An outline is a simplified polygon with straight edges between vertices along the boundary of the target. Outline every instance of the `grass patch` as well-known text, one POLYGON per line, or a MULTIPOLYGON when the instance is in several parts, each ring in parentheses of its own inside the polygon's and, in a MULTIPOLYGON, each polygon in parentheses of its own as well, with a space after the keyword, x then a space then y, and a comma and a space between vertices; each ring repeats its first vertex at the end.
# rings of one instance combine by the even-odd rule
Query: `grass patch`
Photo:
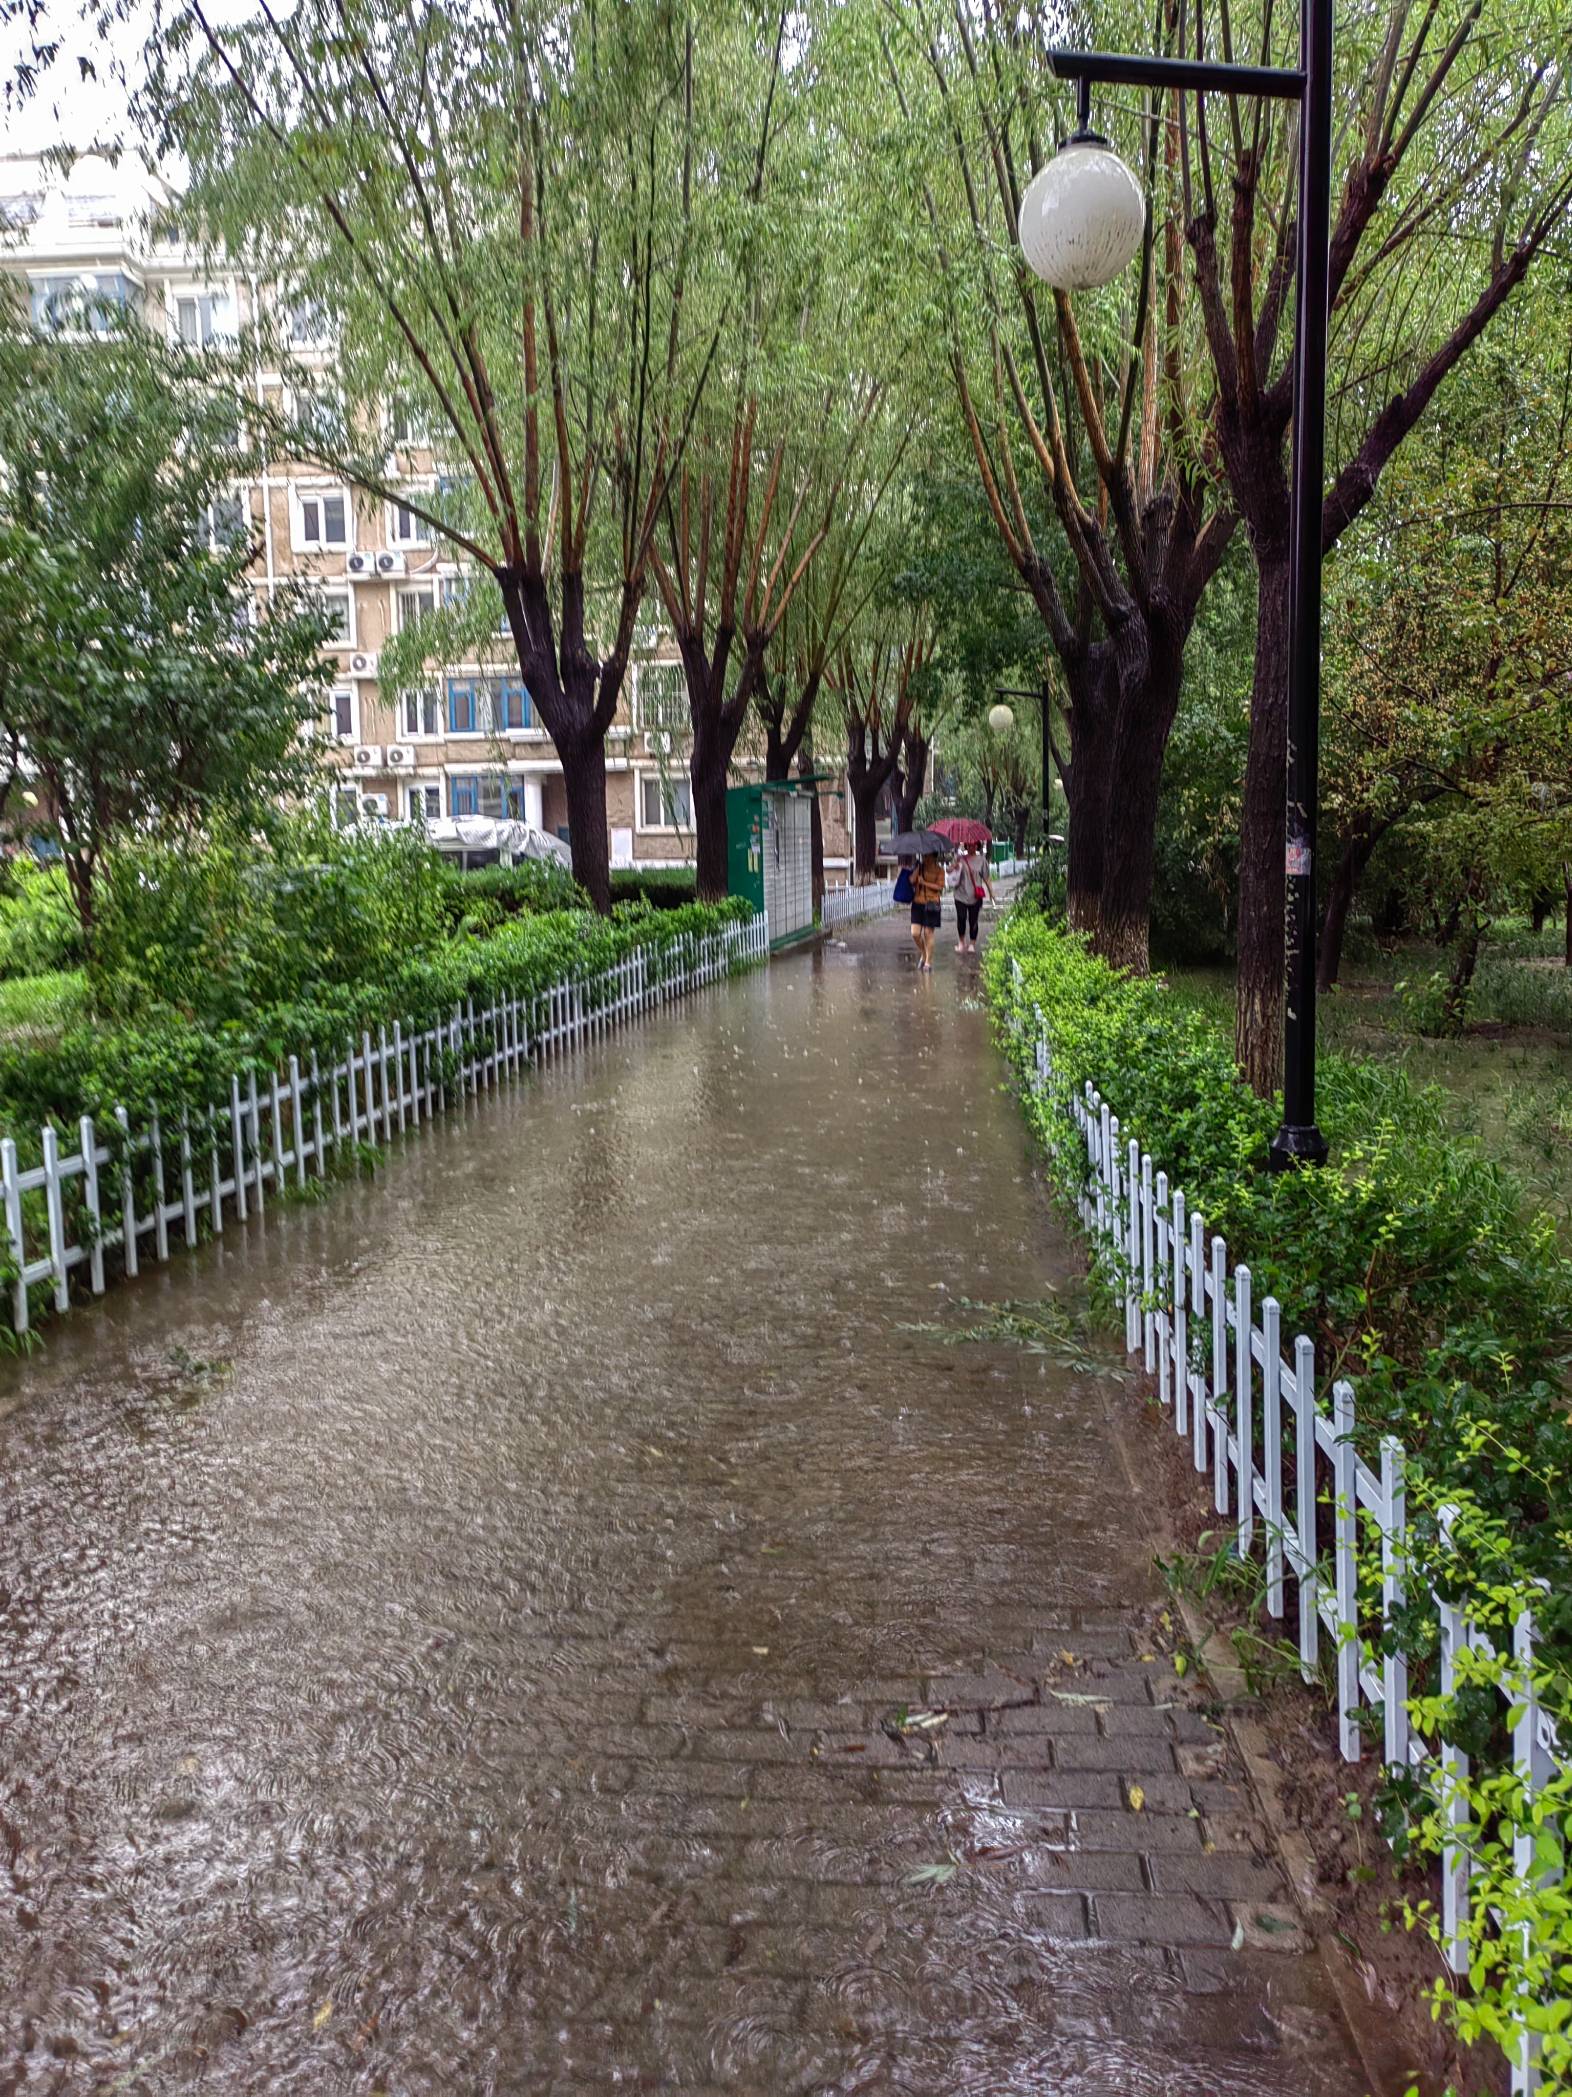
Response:
POLYGON ((0 980, 0 1039, 27 1041, 54 1034, 87 1014, 88 993, 85 975, 81 970, 64 970, 0 980))
MULTIPOLYGON (((1471 1023, 1460 1039, 1426 1037, 1414 1031, 1396 986, 1435 969, 1439 956, 1431 945, 1370 952, 1346 967, 1338 989, 1318 1002, 1318 1030, 1322 1046, 1334 1053, 1401 1066, 1417 1084, 1440 1087, 1449 1124, 1457 1133, 1471 1137, 1521 1183, 1529 1206, 1552 1214, 1564 1238, 1572 1242, 1572 977, 1549 951, 1534 951, 1525 926, 1521 940, 1505 939, 1481 963, 1471 1023)), ((1218 968, 1174 968, 1163 973, 1179 1000, 1207 1017, 1227 1039, 1232 1034, 1234 1006, 1233 977, 1218 968)), ((1552 944, 1559 951, 1560 928, 1554 927, 1552 944)))

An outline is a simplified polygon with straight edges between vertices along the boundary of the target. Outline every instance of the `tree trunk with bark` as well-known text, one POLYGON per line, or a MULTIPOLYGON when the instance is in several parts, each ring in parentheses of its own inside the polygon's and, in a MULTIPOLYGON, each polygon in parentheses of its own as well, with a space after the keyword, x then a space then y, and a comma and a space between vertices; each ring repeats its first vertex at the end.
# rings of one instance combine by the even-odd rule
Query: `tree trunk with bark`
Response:
POLYGON ((896 820, 898 829, 909 830, 914 827, 917 807, 924 794, 931 746, 927 737, 920 730, 910 729, 902 740, 900 767, 895 776, 898 782, 896 790, 896 820))
POLYGON ((1067 847, 1067 913, 1070 929, 1095 938, 1100 917, 1114 740, 1112 710, 1094 683, 1087 683, 1084 700, 1073 701, 1069 717, 1071 763, 1065 782, 1068 806, 1067 847))
POLYGON ((1149 967, 1149 939, 1157 818, 1164 755, 1178 707, 1188 620, 1177 629, 1158 615, 1146 618, 1140 654, 1121 681, 1120 702, 1112 741, 1110 793, 1105 807, 1101 893, 1095 942, 1099 954, 1113 966, 1144 976, 1149 967))
POLYGON ((582 740, 556 743, 563 771, 573 875, 600 914, 608 914, 611 908, 609 842, 604 739, 593 735, 582 740))

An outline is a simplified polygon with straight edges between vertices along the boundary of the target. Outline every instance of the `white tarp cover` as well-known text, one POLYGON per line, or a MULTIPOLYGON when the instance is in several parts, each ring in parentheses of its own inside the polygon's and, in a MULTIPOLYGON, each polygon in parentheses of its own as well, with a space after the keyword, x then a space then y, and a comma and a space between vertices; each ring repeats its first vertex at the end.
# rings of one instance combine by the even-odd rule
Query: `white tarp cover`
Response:
POLYGON ((446 854, 494 852, 513 861, 530 860, 554 860, 563 865, 571 865, 571 852, 563 841, 521 821, 477 816, 434 818, 425 823, 426 834, 433 847, 446 854))

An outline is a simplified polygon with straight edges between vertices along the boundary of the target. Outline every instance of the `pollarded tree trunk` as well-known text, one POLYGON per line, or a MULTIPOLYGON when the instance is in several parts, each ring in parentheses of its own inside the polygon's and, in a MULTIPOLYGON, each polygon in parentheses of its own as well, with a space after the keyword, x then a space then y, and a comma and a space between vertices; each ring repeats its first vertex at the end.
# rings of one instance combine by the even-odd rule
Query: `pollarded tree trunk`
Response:
POLYGON ((1104 857, 1113 747, 1113 711, 1105 705, 1095 676, 1088 684, 1084 700, 1077 695, 1070 711, 1071 765, 1067 784, 1068 812, 1067 843, 1067 917, 1072 930, 1094 936, 1098 926, 1104 878, 1104 857))
POLYGON ((563 771, 573 875, 600 914, 609 914, 611 899, 605 756, 604 741, 597 734, 579 742, 560 742, 557 748, 563 771))
POLYGON ((885 781, 864 775, 850 780, 855 826, 854 863, 859 882, 871 881, 875 877, 877 865, 877 808, 885 781))
POLYGON ((1289 651, 1289 577, 1286 545, 1267 548, 1257 544, 1258 622, 1240 846, 1238 948, 1235 1056, 1254 1092, 1268 1098, 1281 1082, 1285 977, 1287 690, 1289 651))
POLYGON ((912 731, 903 741, 904 769, 900 776, 896 813, 898 829, 908 830, 914 826, 917 807, 924 794, 931 746, 926 736, 912 731))
POLYGON ((1106 800, 1101 894, 1095 942, 1098 953, 1112 965, 1143 976, 1149 969, 1149 935, 1159 795, 1165 750, 1176 712, 1182 677, 1184 631, 1174 634, 1154 620, 1149 622, 1139 660, 1129 665, 1121 688, 1118 720, 1112 740, 1111 789, 1106 800))
POLYGON ((690 766, 696 848, 696 894, 700 901, 716 901, 728 893, 728 846, 726 801, 728 763, 710 736, 695 736, 690 766))

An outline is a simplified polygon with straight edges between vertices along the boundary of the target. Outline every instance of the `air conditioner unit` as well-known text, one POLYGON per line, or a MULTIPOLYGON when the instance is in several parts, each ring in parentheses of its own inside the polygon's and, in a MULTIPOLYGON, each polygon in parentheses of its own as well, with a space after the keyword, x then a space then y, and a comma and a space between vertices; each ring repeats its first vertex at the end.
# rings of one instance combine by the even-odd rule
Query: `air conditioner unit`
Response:
POLYGON ((356 770, 369 771, 381 771, 383 764, 383 753, 382 746, 355 746, 353 753, 353 765, 356 770))
POLYGON ((364 552, 352 552, 346 555, 346 574, 352 577, 371 578, 376 574, 376 558, 373 554, 364 552))
POLYGON ((643 746, 647 755, 670 755, 674 746, 674 736, 669 730, 647 731, 643 737, 643 746))
POLYGON ((386 817, 389 812, 389 796, 384 793, 371 793, 361 797, 361 813, 368 817, 386 817))
POLYGON ((388 771, 411 771, 415 766, 416 752, 412 746, 395 744, 386 747, 386 763, 388 771))
POLYGON ((378 673, 378 657, 375 651, 355 651, 349 658, 349 674, 356 678, 375 678, 378 673))
POLYGON ((375 568, 377 575, 385 577, 403 577, 406 572, 406 561, 403 552, 383 551, 375 554, 375 568))

